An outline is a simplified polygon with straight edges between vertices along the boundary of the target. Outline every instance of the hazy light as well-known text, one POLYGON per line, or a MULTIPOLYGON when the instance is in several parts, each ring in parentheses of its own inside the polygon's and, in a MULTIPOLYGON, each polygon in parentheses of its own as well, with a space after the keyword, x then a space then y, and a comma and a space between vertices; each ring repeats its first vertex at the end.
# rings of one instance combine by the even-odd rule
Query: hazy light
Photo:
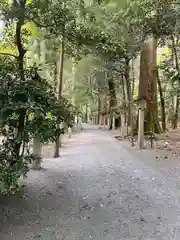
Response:
POLYGON ((4 39, 3 38, 3 33, 4 23, 1 19, 0 22, 0 40, 4 39))

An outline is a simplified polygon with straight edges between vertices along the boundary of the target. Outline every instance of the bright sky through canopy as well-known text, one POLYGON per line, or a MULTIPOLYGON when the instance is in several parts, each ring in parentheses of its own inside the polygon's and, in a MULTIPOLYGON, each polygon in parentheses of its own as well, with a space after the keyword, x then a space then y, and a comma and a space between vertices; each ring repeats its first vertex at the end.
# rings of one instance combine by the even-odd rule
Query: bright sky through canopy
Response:
POLYGON ((0 20, 0 39, 1 41, 3 37, 2 30, 4 26, 4 24, 2 20, 0 20))

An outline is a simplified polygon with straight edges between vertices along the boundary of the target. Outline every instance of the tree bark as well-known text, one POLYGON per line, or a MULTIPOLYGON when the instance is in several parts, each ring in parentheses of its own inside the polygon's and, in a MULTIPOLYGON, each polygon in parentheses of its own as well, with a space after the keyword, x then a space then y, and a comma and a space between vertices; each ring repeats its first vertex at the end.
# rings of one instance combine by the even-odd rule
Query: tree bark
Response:
POLYGON ((110 78, 108 82, 109 92, 110 99, 109 100, 109 107, 110 119, 109 130, 112 130, 112 125, 113 115, 112 117, 113 111, 113 107, 115 107, 117 103, 116 94, 115 83, 113 78, 110 78))
MULTIPOLYGON (((176 106, 174 115, 173 119, 172 126, 174 129, 177 128, 178 124, 179 116, 180 98, 180 90, 178 89, 176 101, 176 106)), ((172 49, 175 62, 175 66, 178 73, 179 74, 180 74, 180 70, 179 65, 178 56, 176 46, 175 39, 173 35, 171 36, 172 42, 172 49)), ((180 86, 178 86, 179 87, 180 89, 180 86)))
POLYGON ((121 82, 122 88, 123 99, 126 101, 127 100, 126 97, 126 90, 124 84, 124 76, 122 74, 121 78, 121 82))
POLYGON ((86 102, 85 107, 85 121, 87 124, 88 120, 88 104, 86 102))
POLYGON ((128 112, 127 127, 130 126, 130 132, 133 138, 133 135, 133 108, 132 110, 133 106, 133 99, 131 87, 130 74, 130 68, 129 63, 130 65, 130 59, 126 58, 125 59, 125 77, 127 90, 128 106, 128 112))
MULTIPOLYGON (((21 14, 19 14, 16 25, 16 32, 15 36, 16 44, 18 51, 19 55, 17 59, 18 61, 19 68, 20 78, 21 81, 25 81, 24 68, 24 56, 26 52, 26 50, 24 49, 21 37, 21 32, 23 24, 24 26, 25 11, 25 7, 26 1, 22 1, 24 2, 19 3, 19 5, 21 8, 21 14)), ((25 122, 26 112, 26 110, 25 109, 21 109, 19 113, 19 119, 17 129, 17 138, 18 140, 14 148, 14 153, 16 157, 17 161, 18 160, 20 152, 20 147, 21 149, 23 135, 25 122)))
POLYGON ((139 105, 138 122, 138 143, 139 149, 143 149, 144 147, 144 113, 146 101, 142 99, 142 101, 141 99, 139 105))
POLYGON ((161 83, 159 75, 158 68, 157 69, 157 80, 160 97, 161 105, 161 114, 162 122, 162 126, 164 133, 166 130, 166 121, 165 106, 165 102, 162 89, 161 83))
MULTIPOLYGON (((126 101, 124 102, 128 102, 127 87, 127 82, 124 75, 123 77, 122 75, 121 81, 122 79, 122 85, 123 95, 123 99, 126 101)), ((127 110, 124 114, 125 120, 124 125, 127 124, 128 118, 128 113, 127 110)))
POLYGON ((42 157, 41 154, 42 148, 42 144, 40 140, 39 135, 35 135, 37 136, 34 136, 33 143, 33 154, 35 159, 33 163, 33 169, 40 169, 41 167, 41 161, 42 157))
POLYGON ((100 93, 98 93, 98 106, 97 119, 97 125, 101 124, 100 123, 100 116, 101 106, 101 102, 100 93))
POLYGON ((132 98, 134 96, 135 84, 135 78, 134 65, 134 59, 132 59, 132 70, 131 68, 132 72, 132 98))
MULTIPOLYGON (((64 39, 63 39, 61 44, 60 57, 60 65, 59 76, 57 86, 57 98, 60 99, 62 95, 63 78, 63 74, 64 62, 64 39)), ((61 145, 61 139, 58 133, 57 135, 55 144, 55 148, 54 157, 55 158, 59 157, 59 148, 61 145)), ((57 124, 57 128, 59 131, 60 127, 60 124, 57 124)))
POLYGON ((75 58, 72 58, 72 105, 75 106, 76 102, 74 93, 75 85, 76 70, 76 62, 75 58))
POLYGON ((145 113, 145 125, 144 127, 145 133, 153 132, 157 133, 161 133, 162 131, 161 127, 160 126, 158 116, 157 95, 157 83, 156 68, 157 48, 157 40, 155 37, 151 37, 144 45, 144 49, 142 50, 141 57, 141 64, 140 69, 142 77, 146 77, 146 78, 148 82, 148 86, 147 107, 145 113))

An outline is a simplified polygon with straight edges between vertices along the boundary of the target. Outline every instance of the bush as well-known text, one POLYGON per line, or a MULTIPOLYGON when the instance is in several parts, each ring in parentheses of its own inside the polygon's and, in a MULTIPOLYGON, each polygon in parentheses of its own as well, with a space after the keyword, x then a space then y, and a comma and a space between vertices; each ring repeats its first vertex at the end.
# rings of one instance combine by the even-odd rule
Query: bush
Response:
POLYGON ((55 140, 58 135, 63 133, 57 128, 58 124, 63 121, 69 124, 73 121, 72 106, 64 99, 57 100, 52 88, 47 82, 39 76, 36 69, 26 69, 25 74, 25 81, 21 81, 18 73, 12 67, 8 68, 8 64, 3 69, 1 65, 0 67, 0 134, 4 139, 0 153, 0 194, 4 195, 12 193, 19 189, 19 179, 22 175, 25 176, 29 170, 29 166, 34 159, 27 146, 34 136, 38 134, 42 143, 55 140))

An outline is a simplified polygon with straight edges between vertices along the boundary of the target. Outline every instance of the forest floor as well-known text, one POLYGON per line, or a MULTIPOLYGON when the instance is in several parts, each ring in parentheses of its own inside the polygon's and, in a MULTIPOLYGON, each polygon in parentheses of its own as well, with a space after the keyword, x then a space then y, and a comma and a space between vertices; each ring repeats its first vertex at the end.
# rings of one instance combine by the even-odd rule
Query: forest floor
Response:
MULTIPOLYGON (((155 135, 154 139, 152 140, 153 142, 153 149, 159 154, 160 152, 166 155, 167 153, 167 159, 170 155, 171 157, 173 156, 177 158, 180 158, 180 128, 176 129, 170 129, 166 132, 161 134, 155 135)), ((127 137, 123 139, 120 137, 118 131, 115 131, 115 138, 121 142, 131 145, 131 142, 130 138, 127 137)), ((147 149, 151 149, 151 143, 150 136, 146 136, 145 139, 145 148, 147 149)), ((137 148, 137 137, 134 137, 135 148, 136 146, 137 148)))
POLYGON ((166 150, 165 151, 173 154, 177 157, 179 158, 180 156, 180 128, 176 129, 171 129, 165 133, 158 136, 157 135, 156 146, 155 144, 156 149, 162 150, 166 150))
POLYGON ((146 149, 141 151, 136 148, 131 148, 127 142, 114 139, 112 133, 106 130, 100 130, 96 127, 86 126, 84 130, 80 133, 75 135, 70 139, 64 138, 64 146, 60 149, 61 157, 56 159, 52 159, 52 146, 44 147, 44 158, 42 171, 31 171, 25 181, 25 187, 17 195, 10 197, 0 197, 0 240, 31 240, 35 239, 48 240, 85 240, 89 239, 100 240, 180 240, 180 160, 176 157, 172 155, 168 155, 164 151, 155 149, 146 149))

